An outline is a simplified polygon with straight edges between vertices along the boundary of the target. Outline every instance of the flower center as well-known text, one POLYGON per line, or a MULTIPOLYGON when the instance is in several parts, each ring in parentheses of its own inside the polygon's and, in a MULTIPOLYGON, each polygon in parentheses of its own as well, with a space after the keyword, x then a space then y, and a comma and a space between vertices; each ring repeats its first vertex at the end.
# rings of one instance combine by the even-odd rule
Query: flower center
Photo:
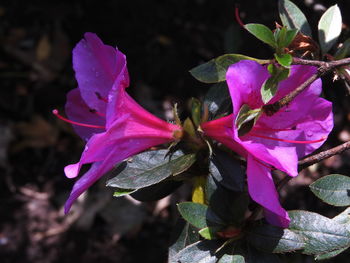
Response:
MULTIPOLYGON (((105 129, 105 128, 106 127, 97 125, 81 123, 74 121, 68 119, 59 114, 59 111, 56 109, 55 109, 51 112, 55 115, 60 119, 66 122, 76 125, 84 127, 92 128, 105 129)), ((95 111, 92 113, 98 113, 94 110, 91 111, 95 111)))

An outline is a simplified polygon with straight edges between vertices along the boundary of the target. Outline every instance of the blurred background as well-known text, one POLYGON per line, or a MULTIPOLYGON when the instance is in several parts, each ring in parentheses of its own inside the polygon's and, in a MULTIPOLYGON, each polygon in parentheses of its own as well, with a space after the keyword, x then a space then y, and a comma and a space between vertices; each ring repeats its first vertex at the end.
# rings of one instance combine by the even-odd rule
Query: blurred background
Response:
MULTIPOLYGON (((77 204, 70 214, 64 217, 62 207, 74 183, 63 175, 64 166, 79 159, 84 143, 67 124, 55 118, 51 113, 53 108, 63 109, 68 91, 76 87, 71 61, 71 50, 86 32, 95 32, 107 44, 118 47, 127 57, 131 85, 128 91, 140 104, 153 113, 163 118, 173 103, 177 103, 185 116, 189 98, 194 97, 201 98, 210 87, 194 80, 187 71, 200 64, 225 53, 240 53, 259 58, 270 58, 273 51, 239 27, 234 18, 234 6, 239 3, 241 17, 244 23, 262 23, 274 29, 274 22, 279 20, 276 0, 252 1, 214 0, 107 0, 39 1, 1 0, 0 7, 0 262, 62 263, 75 261, 88 263, 93 262, 166 262, 171 230, 177 216, 175 204, 188 198, 190 190, 185 187, 168 197, 157 202, 142 203, 129 199, 112 199, 112 190, 106 188, 104 179, 94 186, 77 204)), ((331 173, 350 174, 350 151, 304 170, 281 193, 286 209, 307 209, 331 217, 343 210, 322 203, 308 190, 308 185, 320 176, 331 173)), ((330 148, 350 139, 350 114, 349 91, 341 81, 333 82, 330 75, 324 78, 324 96, 334 103, 335 127, 323 149, 330 148)), ((349 37, 349 1, 294 0, 307 16, 316 36, 317 21, 326 8, 338 2, 342 12, 344 27, 341 41, 349 37)), ((287 262, 313 262, 313 258, 295 255, 286 257, 287 262)), ((350 254, 346 253, 328 262, 346 262, 350 254)))

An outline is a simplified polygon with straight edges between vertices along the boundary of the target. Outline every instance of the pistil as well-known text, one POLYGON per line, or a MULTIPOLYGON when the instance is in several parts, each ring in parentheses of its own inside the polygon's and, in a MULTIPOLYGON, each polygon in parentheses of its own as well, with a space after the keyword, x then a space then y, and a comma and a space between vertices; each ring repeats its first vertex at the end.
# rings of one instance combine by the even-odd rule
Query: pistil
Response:
POLYGON ((81 123, 74 121, 68 119, 59 114, 58 110, 56 109, 55 109, 51 112, 55 115, 60 119, 66 122, 79 126, 91 128, 105 129, 105 127, 103 126, 89 124, 81 123))

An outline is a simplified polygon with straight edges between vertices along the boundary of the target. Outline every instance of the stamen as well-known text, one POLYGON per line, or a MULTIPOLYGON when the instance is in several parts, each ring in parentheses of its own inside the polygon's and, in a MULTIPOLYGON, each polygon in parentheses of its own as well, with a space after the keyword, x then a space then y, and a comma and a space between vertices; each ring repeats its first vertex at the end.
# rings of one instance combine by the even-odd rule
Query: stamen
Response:
POLYGON ((239 13, 239 9, 238 5, 236 5, 235 10, 235 16, 236 20, 241 27, 245 28, 245 26, 240 17, 239 13))
POLYGON ((100 93, 99 92, 95 92, 96 95, 98 99, 103 101, 104 102, 108 103, 108 100, 106 98, 102 97, 100 93))
POLYGON ((257 134, 253 133, 249 133, 248 135, 255 137, 266 139, 268 139, 278 141, 290 143, 301 144, 308 144, 320 142, 324 141, 327 138, 323 137, 322 138, 317 140, 303 141, 290 140, 275 138, 267 136, 257 134))
POLYGON ((277 132, 282 131, 287 131, 296 130, 292 128, 278 129, 271 128, 265 127, 254 127, 253 130, 269 131, 273 131, 277 132))
POLYGON ((86 124, 73 121, 66 118, 59 114, 58 110, 56 109, 55 109, 51 112, 55 115, 60 119, 66 122, 76 125, 86 127, 92 128, 105 129, 105 127, 103 126, 94 125, 90 124, 86 124))
POLYGON ((97 115, 104 118, 106 117, 106 115, 101 113, 94 109, 89 109, 89 112, 97 115))

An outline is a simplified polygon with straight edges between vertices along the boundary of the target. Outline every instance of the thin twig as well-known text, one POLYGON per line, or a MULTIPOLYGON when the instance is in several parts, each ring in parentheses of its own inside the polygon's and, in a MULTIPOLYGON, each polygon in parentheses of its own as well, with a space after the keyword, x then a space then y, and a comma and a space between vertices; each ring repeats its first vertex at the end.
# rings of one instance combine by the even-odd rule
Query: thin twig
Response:
POLYGON ((349 141, 342 144, 328 150, 326 150, 303 159, 298 162, 298 170, 300 171, 314 164, 331 157, 335 155, 340 154, 349 149, 350 149, 350 141, 349 141))
POLYGON ((317 73, 314 74, 308 79, 298 87, 294 90, 281 99, 274 103, 263 106, 264 111, 269 117, 277 112, 283 107, 287 105, 299 94, 304 90, 318 78, 334 69, 334 68, 350 64, 350 58, 339 60, 327 62, 323 61, 310 60, 306 60, 298 58, 293 58, 293 64, 318 66, 317 73))

